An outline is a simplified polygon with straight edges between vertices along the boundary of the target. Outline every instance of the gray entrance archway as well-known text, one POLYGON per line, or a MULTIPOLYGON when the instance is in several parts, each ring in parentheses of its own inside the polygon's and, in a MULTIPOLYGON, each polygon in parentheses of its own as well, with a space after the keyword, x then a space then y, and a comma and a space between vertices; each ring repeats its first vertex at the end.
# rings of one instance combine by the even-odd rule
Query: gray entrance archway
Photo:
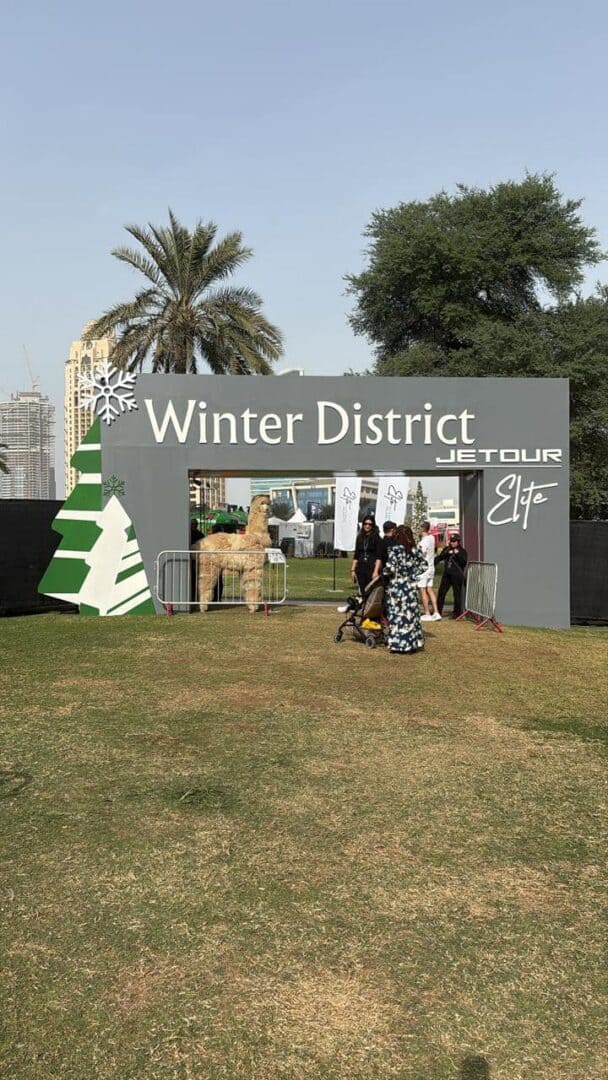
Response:
POLYGON ((187 547, 188 496, 187 473, 194 468, 227 475, 267 472, 424 474, 458 474, 466 545, 471 553, 499 565, 498 612, 502 622, 535 626, 569 626, 568 380, 504 379, 413 379, 358 377, 281 379, 256 377, 140 375, 133 390, 137 408, 126 411, 112 424, 100 423, 101 478, 114 477, 121 485, 120 501, 135 530, 149 583, 157 552, 187 547))

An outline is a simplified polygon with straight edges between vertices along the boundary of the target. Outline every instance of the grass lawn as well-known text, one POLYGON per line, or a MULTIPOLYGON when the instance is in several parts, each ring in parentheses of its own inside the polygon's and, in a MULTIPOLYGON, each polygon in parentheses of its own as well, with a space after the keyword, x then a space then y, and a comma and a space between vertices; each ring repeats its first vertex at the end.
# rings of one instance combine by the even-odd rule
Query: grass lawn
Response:
MULTIPOLYGON (((337 603, 357 591, 351 579, 352 557, 337 558, 335 563, 336 575, 336 591, 333 590, 333 559, 289 559, 287 569, 287 599, 292 600, 312 599, 329 601, 335 598, 337 603)), ((441 578, 441 569, 435 575, 436 588, 441 578)), ((452 604, 452 592, 449 593, 448 606, 452 604)))
POLYGON ((2 668, 0 806, 3 818, 2 1032, 1 1075, 12 1080, 214 1080, 218 1078, 400 1078, 444 1080, 599 1080, 608 1074, 606 980, 606 632, 581 629, 565 632, 510 629, 504 636, 449 622, 431 624, 424 653, 406 658, 331 639, 339 616, 326 608, 283 608, 267 618, 232 609, 203 616, 93 619, 54 615, 0 621, 2 668))
POLYGON ((335 598, 337 603, 352 593, 354 588, 351 577, 352 557, 335 559, 336 583, 336 592, 333 591, 333 559, 289 559, 287 569, 288 600, 304 599, 331 600, 335 598))

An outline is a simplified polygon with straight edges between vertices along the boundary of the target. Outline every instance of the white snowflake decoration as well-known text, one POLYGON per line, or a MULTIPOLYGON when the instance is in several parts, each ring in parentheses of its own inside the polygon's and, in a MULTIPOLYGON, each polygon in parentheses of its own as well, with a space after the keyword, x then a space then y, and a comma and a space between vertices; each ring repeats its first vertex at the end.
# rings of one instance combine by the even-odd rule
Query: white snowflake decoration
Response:
POLYGON ((129 412, 138 407, 134 397, 133 390, 137 375, 117 370, 107 358, 95 365, 93 374, 80 374, 78 377, 82 388, 85 392, 81 400, 81 408, 92 408, 94 413, 110 424, 125 411, 129 412))

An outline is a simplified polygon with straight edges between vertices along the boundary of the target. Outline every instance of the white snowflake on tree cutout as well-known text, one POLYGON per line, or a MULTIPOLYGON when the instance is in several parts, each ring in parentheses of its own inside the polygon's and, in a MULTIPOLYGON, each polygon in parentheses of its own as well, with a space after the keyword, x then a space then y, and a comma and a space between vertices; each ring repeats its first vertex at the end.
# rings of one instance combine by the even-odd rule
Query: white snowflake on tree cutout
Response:
POLYGON ((96 365, 92 374, 80 374, 78 377, 84 393, 81 402, 81 408, 92 408, 94 413, 110 424, 123 413, 131 411, 138 408, 133 392, 136 380, 136 375, 116 369, 107 358, 96 365))

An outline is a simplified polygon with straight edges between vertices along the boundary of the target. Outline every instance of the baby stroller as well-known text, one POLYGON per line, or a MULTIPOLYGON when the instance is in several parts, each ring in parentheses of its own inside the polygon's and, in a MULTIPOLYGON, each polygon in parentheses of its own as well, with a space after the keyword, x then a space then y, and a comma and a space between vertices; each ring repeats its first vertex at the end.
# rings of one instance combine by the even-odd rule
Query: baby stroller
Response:
POLYGON ((346 617, 334 635, 334 642, 339 643, 343 640, 345 629, 350 629, 354 639, 363 642, 370 648, 374 648, 379 644, 387 644, 388 638, 388 622, 384 613, 384 599, 385 581, 381 576, 372 580, 365 589, 363 597, 349 598, 346 617))

